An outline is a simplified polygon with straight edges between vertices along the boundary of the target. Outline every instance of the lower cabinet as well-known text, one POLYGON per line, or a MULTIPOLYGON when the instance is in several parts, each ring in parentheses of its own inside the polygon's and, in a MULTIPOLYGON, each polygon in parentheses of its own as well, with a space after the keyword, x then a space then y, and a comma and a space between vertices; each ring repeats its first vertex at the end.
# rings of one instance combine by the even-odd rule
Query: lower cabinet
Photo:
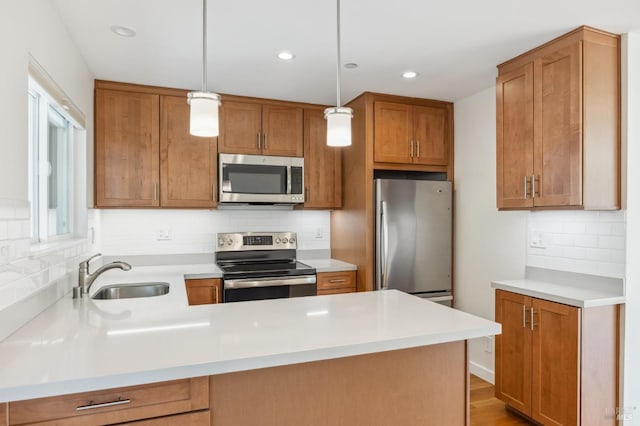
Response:
POLYGON ((544 425, 616 425, 615 410, 618 405, 618 305, 587 308, 580 308, 496 289, 495 320, 502 324, 502 334, 496 337, 495 393, 497 398, 521 413, 544 425))
POLYGON ((12 402, 8 403, 8 425, 51 425, 62 426, 128 424, 141 425, 171 425, 175 424, 201 426, 210 424, 209 401, 209 377, 195 378, 82 393, 12 402))
POLYGON ((222 295, 221 280, 218 278, 214 279, 191 279, 185 280, 188 301, 189 305, 213 304, 218 303, 222 303, 222 295))
POLYGON ((356 271, 341 271, 339 272, 333 272, 317 273, 317 295, 323 295, 356 292, 356 271))

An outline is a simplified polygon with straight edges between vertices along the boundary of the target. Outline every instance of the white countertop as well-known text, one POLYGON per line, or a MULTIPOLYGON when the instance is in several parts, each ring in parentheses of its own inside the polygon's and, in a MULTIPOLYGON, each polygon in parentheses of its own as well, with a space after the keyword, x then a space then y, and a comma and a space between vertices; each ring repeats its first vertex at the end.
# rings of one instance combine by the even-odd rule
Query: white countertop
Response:
POLYGON ((357 266, 349 263, 334 259, 303 259, 299 261, 315 268, 317 272, 321 273, 326 272, 337 272, 344 271, 357 270, 357 266))
POLYGON ((394 290, 210 305, 188 306, 183 275, 213 273, 201 264, 158 267, 136 267, 131 271, 112 270, 102 275, 91 290, 92 294, 102 286, 118 282, 167 281, 171 289, 167 295, 150 298, 95 301, 87 298, 74 301, 69 294, 0 343, 0 402, 79 392, 334 358, 455 341, 500 333, 499 324, 394 290))

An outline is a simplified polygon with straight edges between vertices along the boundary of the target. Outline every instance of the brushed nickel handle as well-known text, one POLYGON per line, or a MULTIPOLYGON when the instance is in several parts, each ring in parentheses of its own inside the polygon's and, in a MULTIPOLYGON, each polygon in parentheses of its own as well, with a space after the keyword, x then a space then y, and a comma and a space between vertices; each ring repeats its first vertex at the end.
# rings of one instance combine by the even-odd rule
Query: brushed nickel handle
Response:
POLYGON ((346 282, 346 279, 330 279, 329 282, 332 283, 342 283, 346 282))
POLYGON ((264 134, 263 132, 264 147, 265 150, 268 149, 267 133, 265 132, 264 134))
POLYGON ((119 396, 118 400, 109 402, 95 404, 90 400, 87 405, 79 406, 75 409, 78 411, 82 411, 94 409, 107 407, 121 405, 128 404, 132 401, 129 399, 123 399, 119 396))
POLYGON ((528 197, 528 180, 529 182, 528 176, 525 175, 524 178, 524 199, 526 200, 528 197))
POLYGON ((414 156, 414 147, 413 140, 411 140, 410 143, 410 157, 413 158, 414 156))
POLYGON ((522 312, 523 324, 523 328, 526 328, 527 326, 527 309, 525 305, 522 305, 522 312))
POLYGON ((531 307, 530 310, 530 327, 532 331, 534 330, 534 326, 538 324, 536 324, 534 322, 534 316, 535 312, 533 307, 531 307))
POLYGON ((215 302, 216 304, 219 303, 219 287, 217 286, 215 286, 215 302))
POLYGON ((416 142, 416 157, 420 158, 420 142, 418 139, 416 142))
POLYGON ((539 198, 540 196, 540 177, 536 175, 532 176, 533 187, 532 192, 533 193, 532 197, 534 197, 537 195, 539 198), (538 185, 536 186, 536 181, 538 181, 538 185))
POLYGON ((257 135, 257 139, 258 149, 261 149, 261 144, 262 146, 261 139, 261 132, 258 132, 257 135))
POLYGON ((157 201, 158 197, 157 184, 155 181, 153 184, 153 201, 157 201))

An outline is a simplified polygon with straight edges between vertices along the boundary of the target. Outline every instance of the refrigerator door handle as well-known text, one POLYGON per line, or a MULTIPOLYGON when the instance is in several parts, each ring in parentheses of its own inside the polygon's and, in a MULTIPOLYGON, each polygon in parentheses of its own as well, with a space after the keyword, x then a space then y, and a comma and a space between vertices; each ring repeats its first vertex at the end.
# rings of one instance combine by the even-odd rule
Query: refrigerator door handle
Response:
POLYGON ((382 223, 381 236, 382 278, 381 289, 388 289, 388 254, 389 256, 388 243, 389 237, 388 232, 387 209, 387 202, 382 200, 381 205, 381 221, 382 223))

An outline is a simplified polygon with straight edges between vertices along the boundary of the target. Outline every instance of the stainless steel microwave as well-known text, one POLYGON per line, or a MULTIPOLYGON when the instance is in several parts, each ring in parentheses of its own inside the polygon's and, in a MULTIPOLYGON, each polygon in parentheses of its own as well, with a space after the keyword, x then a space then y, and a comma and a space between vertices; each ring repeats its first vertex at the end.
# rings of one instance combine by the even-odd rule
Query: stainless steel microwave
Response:
POLYGON ((304 159, 297 157, 287 157, 231 154, 219 154, 219 203, 276 204, 295 204, 304 202, 304 159))

